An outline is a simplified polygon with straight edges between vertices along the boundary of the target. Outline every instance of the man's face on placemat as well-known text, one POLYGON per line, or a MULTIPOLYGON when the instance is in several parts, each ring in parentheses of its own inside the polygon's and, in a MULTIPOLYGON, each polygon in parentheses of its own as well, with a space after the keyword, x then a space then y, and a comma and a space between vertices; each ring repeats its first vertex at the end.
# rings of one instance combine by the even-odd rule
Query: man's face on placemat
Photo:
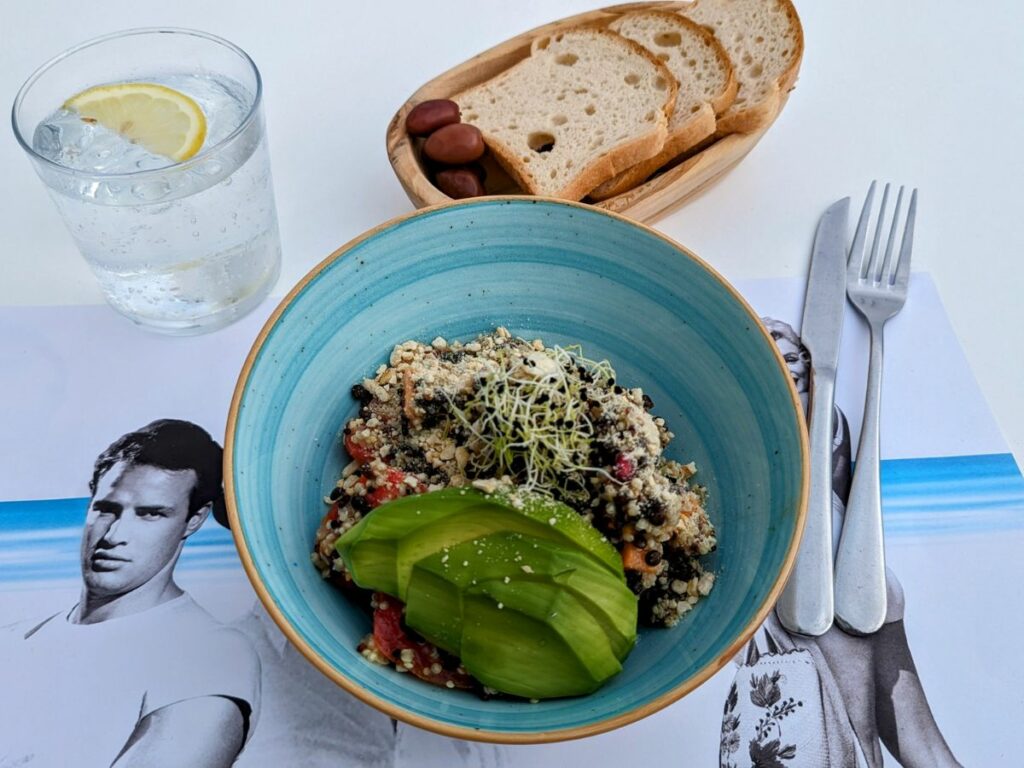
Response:
POLYGON ((119 462, 109 469, 99 480, 87 515, 81 550, 83 579, 90 592, 96 596, 114 596, 126 593, 146 583, 167 566, 176 560, 189 529, 191 492, 196 482, 196 472, 190 469, 173 471, 150 466, 119 462))

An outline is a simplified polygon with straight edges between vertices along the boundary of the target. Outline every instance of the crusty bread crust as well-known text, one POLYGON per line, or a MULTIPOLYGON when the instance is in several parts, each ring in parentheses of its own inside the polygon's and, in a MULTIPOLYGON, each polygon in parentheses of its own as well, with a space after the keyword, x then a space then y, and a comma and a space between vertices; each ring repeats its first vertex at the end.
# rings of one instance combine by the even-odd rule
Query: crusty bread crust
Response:
POLYGON ((643 160, 593 189, 589 194, 592 199, 600 201, 620 194, 641 183, 661 167, 716 133, 716 116, 728 108, 734 101, 738 86, 731 60, 716 36, 704 27, 683 16, 669 12, 657 10, 637 11, 636 15, 664 17, 669 25, 682 23, 712 47, 721 66, 728 73, 726 86, 710 103, 706 102, 673 133, 669 134, 662 149, 657 155, 643 160))
POLYGON ((715 133, 716 122, 714 112, 709 104, 704 104, 684 125, 685 130, 667 138, 664 147, 657 155, 642 160, 590 191, 589 197, 598 201, 604 200, 622 193, 641 183, 663 165, 715 133))
MULTIPOLYGON (((667 67, 644 47, 633 41, 606 29, 588 26, 563 30, 561 34, 579 29, 610 38, 645 59, 656 69, 666 82, 665 97, 660 112, 648 131, 640 135, 614 145, 579 169, 553 196, 579 201, 596 187, 632 166, 659 153, 664 146, 668 134, 667 125, 677 97, 678 85, 667 67)), ((516 151, 499 138, 484 130, 484 140, 496 160, 523 190, 531 194, 540 193, 530 170, 520 159, 516 151)), ((527 63, 526 59, 491 79, 453 96, 453 100, 461 104, 466 95, 477 89, 510 77, 514 77, 517 69, 527 63)), ((531 46, 533 51, 544 44, 544 36, 534 40, 531 46)))
POLYGON ((776 84, 772 90, 770 96, 741 110, 726 113, 720 116, 715 133, 716 137, 722 137, 736 133, 753 133, 768 124, 779 109, 781 92, 776 84))
MULTIPOLYGON (((767 126, 778 112, 781 107, 783 94, 788 93, 795 85, 804 50, 804 35, 801 23, 795 8, 790 0, 775 0, 782 8, 787 17, 794 40, 793 50, 789 54, 789 65, 773 84, 767 96, 759 101, 748 104, 741 107, 735 106, 719 116, 715 134, 719 138, 734 133, 751 133, 767 126)), ((690 6, 680 11, 682 15, 686 16, 701 5, 719 2, 721 0, 693 0, 690 6)))

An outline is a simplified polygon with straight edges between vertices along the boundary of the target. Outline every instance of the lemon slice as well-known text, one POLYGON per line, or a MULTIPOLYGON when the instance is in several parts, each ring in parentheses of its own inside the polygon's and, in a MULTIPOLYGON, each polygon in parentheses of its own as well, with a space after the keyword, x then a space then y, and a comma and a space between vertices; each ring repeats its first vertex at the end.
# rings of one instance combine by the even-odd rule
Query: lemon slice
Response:
POLYGON ((91 119, 152 152, 179 162, 194 156, 202 146, 206 135, 206 119, 199 105, 190 97, 176 90, 159 84, 136 82, 91 87, 64 102, 64 108, 77 112, 84 119, 91 119))

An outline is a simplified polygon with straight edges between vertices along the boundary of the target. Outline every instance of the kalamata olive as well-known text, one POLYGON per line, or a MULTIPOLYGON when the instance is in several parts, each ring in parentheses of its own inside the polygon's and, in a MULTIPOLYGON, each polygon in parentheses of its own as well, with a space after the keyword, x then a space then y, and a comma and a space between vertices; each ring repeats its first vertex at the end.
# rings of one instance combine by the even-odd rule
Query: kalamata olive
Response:
POLYGON ((465 169, 471 171, 479 178, 481 182, 486 182, 487 178, 487 171, 482 162, 476 162, 465 164, 454 165, 438 162, 422 155, 421 162, 425 174, 431 178, 435 177, 437 173, 447 170, 465 169))
POLYGON ((461 199, 485 195, 485 188, 478 175, 468 168, 445 169, 437 173, 435 180, 436 185, 440 190, 453 199, 461 199))
POLYGON ((483 165, 479 162, 453 166, 430 161, 429 166, 430 170, 433 175, 444 171, 459 170, 466 170, 471 172, 478 177, 481 182, 485 182, 487 175, 486 170, 483 165))
POLYGON ((422 102, 412 109, 406 117, 406 129, 409 134, 415 136, 425 136, 443 126, 460 122, 461 118, 459 105, 453 101, 445 99, 435 99, 422 102))
POLYGON ((480 158, 484 154, 485 146, 481 132, 475 126, 460 123, 446 125, 433 132, 426 140, 423 150, 425 155, 433 160, 451 165, 459 165, 472 162, 480 158))

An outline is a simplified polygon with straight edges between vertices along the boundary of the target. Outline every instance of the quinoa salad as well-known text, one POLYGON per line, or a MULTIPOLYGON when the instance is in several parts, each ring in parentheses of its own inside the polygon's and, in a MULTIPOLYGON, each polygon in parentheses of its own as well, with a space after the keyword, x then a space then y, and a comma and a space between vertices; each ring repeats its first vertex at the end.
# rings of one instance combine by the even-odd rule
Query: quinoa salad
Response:
MULTIPOLYGON (((344 426, 344 447, 351 459, 325 502, 330 506, 316 533, 312 560, 323 576, 374 610, 374 621, 397 600, 356 587, 335 547, 335 541, 378 505, 403 496, 448 488, 474 487, 489 493, 503 488, 539 493, 569 505, 620 552, 628 586, 637 595, 639 623, 657 627, 673 627, 714 585, 714 574, 704 569, 699 559, 716 548, 716 535, 705 509, 706 489, 692 482, 697 469, 662 456, 673 437, 648 395, 617 381, 611 364, 587 359, 578 347, 545 346, 542 341, 517 338, 501 327, 466 343, 438 338, 427 344, 411 340, 398 345, 373 376, 351 386, 360 412, 344 426)), ((474 687, 458 661, 426 643, 408 642, 397 653, 382 653, 370 634, 359 647, 368 660, 396 666, 447 687, 474 687)), ((400 614, 382 619, 400 625, 400 614)))

